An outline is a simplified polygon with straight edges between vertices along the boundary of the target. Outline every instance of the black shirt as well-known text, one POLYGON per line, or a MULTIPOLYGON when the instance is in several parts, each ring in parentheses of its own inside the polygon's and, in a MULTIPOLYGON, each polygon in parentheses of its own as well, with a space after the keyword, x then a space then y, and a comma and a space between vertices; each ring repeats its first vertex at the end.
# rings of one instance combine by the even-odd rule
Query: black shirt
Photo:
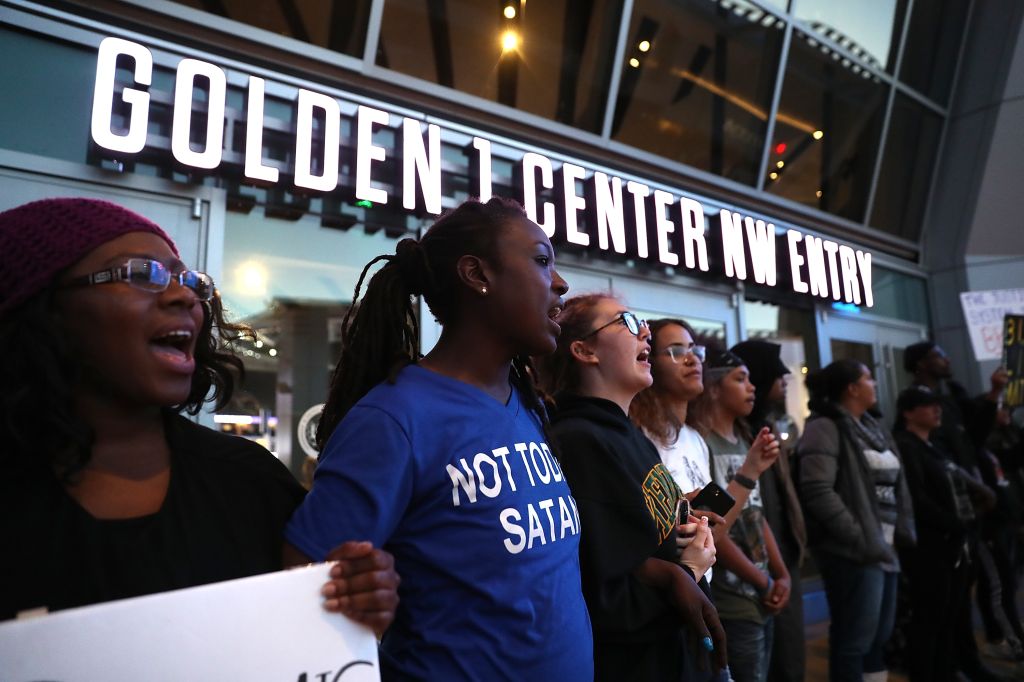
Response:
POLYGON ((0 620, 14 617, 21 610, 46 606, 50 611, 238 578, 280 569, 284 525, 305 493, 284 465, 265 449, 245 439, 218 433, 176 415, 168 415, 164 425, 171 452, 170 480, 164 504, 157 513, 132 519, 102 520, 94 518, 68 495, 54 474, 41 467, 28 474, 0 477, 0 540, 7 556, 0 564, 0 620))

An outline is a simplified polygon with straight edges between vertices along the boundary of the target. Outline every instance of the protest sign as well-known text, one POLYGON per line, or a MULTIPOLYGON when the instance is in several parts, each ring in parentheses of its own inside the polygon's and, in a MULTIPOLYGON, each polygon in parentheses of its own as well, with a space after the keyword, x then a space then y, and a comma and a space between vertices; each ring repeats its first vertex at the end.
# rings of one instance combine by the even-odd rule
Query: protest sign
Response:
POLYGON ((1002 357, 1003 339, 1003 319, 1006 314, 1024 315, 1024 289, 1005 289, 997 290, 966 292, 960 294, 961 303, 971 340, 975 356, 978 361, 997 360, 1002 357))
POLYGON ((1007 370, 1009 381, 1005 390, 1004 404, 1009 407, 1015 407, 1024 404, 1024 316, 1018 315, 1006 315, 1004 319, 1004 331, 1003 364, 1007 370))
POLYGON ((248 682, 380 682, 376 640, 371 630, 340 615, 323 611, 320 590, 328 578, 328 563, 308 567, 63 611, 28 619, 0 623, 0 677, 6 682, 99 682, 156 681, 225 682, 241 680, 248 682))

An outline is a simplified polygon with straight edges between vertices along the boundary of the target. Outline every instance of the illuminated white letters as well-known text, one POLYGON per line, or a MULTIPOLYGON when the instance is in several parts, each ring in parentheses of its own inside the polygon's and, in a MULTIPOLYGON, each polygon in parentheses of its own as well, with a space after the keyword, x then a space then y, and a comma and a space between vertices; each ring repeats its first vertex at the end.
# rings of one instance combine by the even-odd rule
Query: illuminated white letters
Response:
POLYGON ((808 269, 809 292, 813 295, 825 298, 829 296, 824 252, 822 246, 822 239, 808 234, 804 239, 808 269))
POLYGON ((249 80, 246 119, 246 137, 244 175, 251 180, 267 182, 272 184, 277 182, 279 178, 279 169, 270 166, 264 165, 262 161, 262 150, 264 111, 264 100, 265 84, 262 78, 250 76, 249 80))
POLYGON ((829 272, 832 296, 837 302, 841 298, 839 278, 839 270, 836 256, 838 249, 838 243, 826 239, 823 243, 823 248, 827 255, 829 267, 829 272))
POLYGON ((866 307, 873 307, 872 276, 872 254, 868 252, 857 250, 856 255, 861 282, 863 287, 865 303, 866 307))
POLYGON ((843 286, 843 296, 846 302, 859 305, 861 302, 860 290, 857 275, 855 254, 853 249, 845 245, 841 245, 838 252, 841 270, 843 286))
POLYGON ((722 251, 725 271, 726 276, 735 277, 741 280, 746 280, 746 262, 743 244, 741 215, 722 208, 720 214, 722 251))
POLYGON ((804 258, 799 254, 797 246, 803 238, 800 232, 789 229, 786 234, 788 245, 789 259, 791 270, 791 282, 792 288, 795 293, 808 293, 808 288, 807 284, 803 282, 800 276, 800 268, 804 262, 804 258))
POLYGON ((491 145, 490 141, 479 137, 474 137, 472 143, 474 148, 478 151, 479 185, 477 195, 481 202, 487 202, 492 196, 492 182, 491 145))
POLYGON ((645 199, 650 193, 649 187, 644 184, 628 180, 626 187, 628 192, 632 195, 634 210, 636 246, 637 256, 643 259, 648 257, 646 210, 645 199))
POLYGON ((192 59, 184 59, 178 64, 175 89, 171 144, 172 154, 181 164, 202 169, 214 169, 221 163, 222 155, 226 93, 226 76, 220 68, 208 63, 192 59), (206 78, 209 82, 205 138, 205 150, 195 152, 190 146, 193 96, 197 76, 206 78))
POLYGON ((561 172, 563 189, 564 221, 566 232, 566 240, 571 243, 587 247, 590 243, 590 236, 579 229, 578 220, 578 212, 586 209, 586 202, 584 198, 578 195, 576 188, 576 181, 582 181, 585 176, 585 169, 579 166, 565 162, 562 167, 561 172))
POLYGON ((676 266, 680 263, 678 256, 670 250, 669 235, 675 232, 675 226, 666 215, 667 208, 674 203, 674 197, 669 193, 662 190, 655 190, 653 198, 653 204, 659 261, 665 265, 676 266))
POLYGON ((132 57, 135 62, 133 76, 134 84, 149 86, 152 82, 153 57, 150 51, 141 45, 118 38, 108 37, 101 41, 98 54, 91 121, 91 133, 93 141, 99 146, 112 151, 131 154, 141 152, 146 143, 150 97, 146 91, 125 87, 120 98, 130 106, 130 115, 127 129, 124 134, 115 133, 111 128, 117 56, 123 55, 132 57))
POLYGON ((441 179, 440 128, 434 124, 428 124, 427 131, 429 152, 425 150, 419 122, 406 117, 403 121, 403 207, 413 211, 416 207, 415 181, 418 176, 426 210, 435 215, 440 214, 442 209, 441 194, 441 179))
POLYGON ((745 217, 744 222, 747 244, 750 255, 755 283, 775 286, 777 282, 777 274, 775 244, 775 226, 762 220, 755 220, 750 217, 745 217))
POLYGON ((522 157, 523 194, 523 203, 528 217, 540 226, 549 238, 554 237, 556 226, 555 208, 552 203, 547 201, 543 202, 543 220, 538 220, 537 205, 536 174, 537 169, 541 171, 541 183, 544 188, 549 189, 553 188, 553 172, 550 160, 540 154, 529 152, 522 157))
POLYGON ((374 124, 387 126, 390 121, 389 113, 376 109, 359 105, 357 115, 356 183, 355 194, 356 200, 366 200, 378 204, 386 205, 388 197, 386 191, 371 186, 371 162, 385 160, 385 149, 380 146, 374 145, 372 138, 374 124))
POLYGON ((692 199, 682 197, 679 202, 681 215, 685 262, 687 268, 692 269, 696 267, 705 272, 709 271, 708 252, 705 236, 705 219, 703 209, 700 203, 692 199))
POLYGON ((297 130, 294 182, 296 186, 323 192, 330 192, 336 188, 338 181, 340 130, 340 106, 334 98, 300 88, 298 95, 297 130), (312 172, 313 123, 314 109, 322 110, 325 116, 324 139, 324 158, 321 175, 317 175, 312 172))
POLYGON ((612 176, 610 185, 608 176, 602 172, 595 172, 590 180, 594 206, 594 214, 599 248, 605 251, 609 250, 609 235, 612 248, 619 254, 624 254, 626 250, 625 223, 624 219, 622 195, 622 179, 612 176))

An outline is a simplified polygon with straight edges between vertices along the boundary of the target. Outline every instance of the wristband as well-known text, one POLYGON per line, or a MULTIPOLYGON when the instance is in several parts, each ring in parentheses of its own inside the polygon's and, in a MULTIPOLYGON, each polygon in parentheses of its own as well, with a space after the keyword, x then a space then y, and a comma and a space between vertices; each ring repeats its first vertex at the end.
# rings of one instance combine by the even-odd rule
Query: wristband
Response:
POLYGON ((774 581, 770 575, 765 578, 767 578, 767 583, 764 589, 759 591, 759 595, 763 597, 764 596, 770 593, 774 585, 774 581))
POLYGON ((733 476, 733 480, 743 487, 749 490, 753 490, 756 486, 756 481, 736 471, 733 476))

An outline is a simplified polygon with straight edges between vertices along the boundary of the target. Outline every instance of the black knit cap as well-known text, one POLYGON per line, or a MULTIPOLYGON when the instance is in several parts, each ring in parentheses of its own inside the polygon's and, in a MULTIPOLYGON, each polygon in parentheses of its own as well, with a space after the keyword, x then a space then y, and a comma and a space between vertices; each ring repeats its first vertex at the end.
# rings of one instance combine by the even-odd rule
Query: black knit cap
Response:
POLYGON ((742 358, 750 373, 750 381, 756 387, 770 388, 777 378, 792 373, 781 359, 781 345, 761 339, 750 339, 734 345, 729 351, 742 358))

